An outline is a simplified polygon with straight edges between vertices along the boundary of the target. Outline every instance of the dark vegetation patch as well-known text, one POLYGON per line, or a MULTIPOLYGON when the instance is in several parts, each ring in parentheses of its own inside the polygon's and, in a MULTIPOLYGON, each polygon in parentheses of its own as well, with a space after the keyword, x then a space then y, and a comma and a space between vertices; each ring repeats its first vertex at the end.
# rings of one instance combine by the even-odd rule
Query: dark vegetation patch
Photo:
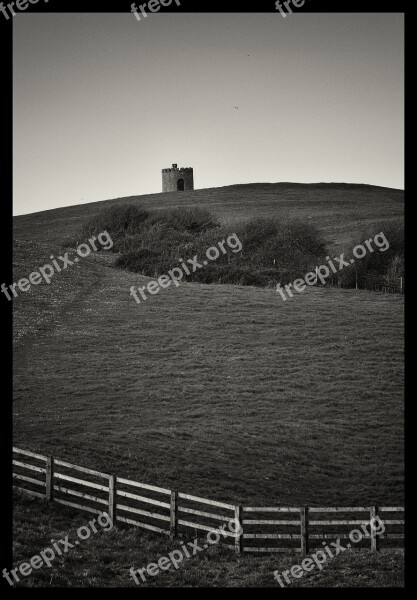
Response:
MULTIPOLYGON (((330 251, 319 229, 311 223, 297 219, 253 217, 246 221, 232 224, 222 224, 207 210, 194 207, 172 208, 153 210, 136 205, 126 204, 107 208, 85 222, 78 237, 85 240, 104 231, 110 234, 114 243, 113 251, 119 254, 116 264, 120 268, 151 277, 158 277, 179 266, 181 259, 185 261, 197 256, 200 261, 205 260, 207 250, 224 242, 225 251, 204 267, 187 275, 187 280, 203 283, 230 284, 270 287, 287 284, 326 264, 330 251), (242 250, 229 242, 232 236, 240 242, 242 250)), ((344 287, 369 287, 372 283, 387 284, 396 283, 404 274, 404 235, 402 223, 398 221, 370 226, 345 249, 345 256, 351 256, 354 247, 382 232, 387 240, 390 247, 383 251, 374 243, 372 252, 367 249, 364 258, 355 260, 355 264, 333 274, 331 278, 333 284, 344 287)))

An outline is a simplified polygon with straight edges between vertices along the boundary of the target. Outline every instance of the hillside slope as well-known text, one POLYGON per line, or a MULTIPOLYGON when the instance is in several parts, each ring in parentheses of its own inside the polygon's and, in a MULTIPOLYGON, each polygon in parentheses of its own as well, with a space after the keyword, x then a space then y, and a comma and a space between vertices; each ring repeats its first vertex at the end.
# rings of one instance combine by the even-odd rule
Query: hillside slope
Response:
POLYGON ((324 234, 330 245, 335 246, 348 245, 351 239, 376 222, 402 219, 404 191, 367 185, 347 184, 307 184, 285 183, 267 184, 266 183, 238 185, 185 192, 164 193, 115 199, 88 204, 78 205, 15 217, 14 228, 16 238, 54 245, 60 244, 65 237, 75 235, 83 221, 103 208, 120 203, 140 204, 146 207, 159 208, 183 206, 199 206, 209 210, 224 222, 232 222, 256 216, 300 218, 315 223, 324 234))
MULTIPOLYGON (((332 288, 311 288, 284 303, 274 289, 185 283, 165 290, 138 305, 129 294, 130 286, 146 285, 148 278, 114 268, 115 254, 95 253, 23 294, 14 300, 14 445, 43 454, 51 454, 76 464, 219 501, 257 505, 338 505, 403 504, 403 296, 332 288)), ((152 206, 203 205, 229 224, 252 215, 310 216, 336 247, 373 223, 402 217, 402 192, 366 186, 298 186, 294 184, 256 185, 176 194, 161 194, 59 209, 15 218, 14 282, 45 264, 68 235, 74 235, 85 218, 105 206, 124 201, 152 206)), ((122 526, 94 539, 48 571, 41 569, 21 585, 135 586, 128 573, 130 567, 145 565, 178 544, 122 526)), ((272 576, 273 570, 291 568, 295 556, 236 557, 219 549, 187 563, 184 569, 168 573, 148 585, 279 586, 272 576)), ((84 515, 18 497, 15 501, 15 562, 26 560, 53 539, 59 539, 87 520, 84 515)), ((402 551, 383 552, 379 555, 347 553, 330 567, 295 584, 305 586, 402 585, 402 551)))
MULTIPOLYGON (((89 258, 68 273, 68 283, 58 273, 48 289, 49 298, 37 303, 37 313, 48 315, 46 328, 27 332, 14 354, 15 445, 53 455, 100 470, 107 469, 143 481, 225 501, 321 504, 369 503, 376 500, 389 504, 403 501, 402 296, 338 289, 311 289, 284 303, 274 290, 226 285, 184 284, 163 291, 138 305, 129 294, 130 286, 146 283, 147 278, 102 265, 100 255, 89 258), (67 288, 85 291, 68 302, 67 288)), ((15 301, 19 323, 25 328, 27 309, 18 303, 29 301, 23 296, 15 301)), ((34 297, 42 292, 40 286, 33 290, 34 297)))
MULTIPOLYGON (((130 286, 145 284, 149 279, 111 267, 116 256, 102 251, 55 275, 51 284, 35 286, 15 299, 15 442, 30 449, 54 453, 100 470, 107 463, 127 474, 168 486, 174 483, 199 495, 222 495, 226 500, 345 503, 380 499, 387 503, 401 501, 403 492, 402 471, 402 395, 403 297, 335 289, 309 289, 284 303, 273 289, 184 283, 179 287, 166 290, 138 305, 129 293, 130 286), (378 413, 378 428, 368 426, 378 413), (106 443, 98 457, 96 450, 104 439, 106 443), (375 470, 375 451, 379 458, 380 468, 375 470)), ((309 215, 337 242, 366 224, 402 215, 402 191, 365 186, 335 185, 261 184, 131 198, 127 201, 161 206, 202 204, 229 222, 255 214, 309 215)), ((16 218, 15 282, 43 264, 65 236, 75 232, 85 217, 118 200, 55 210, 16 218)))

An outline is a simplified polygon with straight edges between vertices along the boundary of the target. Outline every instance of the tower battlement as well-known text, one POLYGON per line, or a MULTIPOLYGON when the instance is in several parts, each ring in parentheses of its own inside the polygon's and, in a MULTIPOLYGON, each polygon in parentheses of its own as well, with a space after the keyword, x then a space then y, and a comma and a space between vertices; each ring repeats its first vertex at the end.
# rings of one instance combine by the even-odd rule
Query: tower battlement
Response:
POLYGON ((183 171, 192 172, 193 170, 193 168, 185 167, 187 168, 181 167, 182 168, 175 167, 171 167, 173 168, 168 168, 162 169, 163 174, 164 173, 168 172, 183 171))

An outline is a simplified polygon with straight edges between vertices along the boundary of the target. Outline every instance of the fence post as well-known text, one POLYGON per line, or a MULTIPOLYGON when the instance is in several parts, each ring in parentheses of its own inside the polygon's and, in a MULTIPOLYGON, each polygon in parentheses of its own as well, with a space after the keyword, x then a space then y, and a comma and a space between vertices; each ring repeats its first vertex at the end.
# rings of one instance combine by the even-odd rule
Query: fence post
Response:
POLYGON ((108 512, 111 523, 113 527, 116 523, 116 502, 117 504, 116 475, 111 475, 109 479, 109 510, 108 512))
POLYGON ((302 507, 300 510, 301 532, 301 554, 306 555, 309 549, 308 530, 308 507, 302 507))
POLYGON ((235 527, 236 525, 235 550, 236 554, 241 555, 243 552, 243 537, 242 514, 242 507, 238 504, 235 508, 235 527))
POLYGON ((177 535, 177 522, 178 500, 178 495, 177 491, 173 490, 171 491, 170 508, 170 536, 173 540, 177 535))
POLYGON ((375 527, 372 527, 372 519, 375 519, 378 515, 378 507, 379 506, 375 505, 371 507, 370 512, 370 517, 371 539, 371 549, 374 553, 379 551, 379 539, 378 535, 376 535, 375 527))
POLYGON ((45 493, 47 500, 52 501, 53 499, 53 488, 54 466, 54 460, 53 456, 48 456, 46 464, 46 493, 45 493))

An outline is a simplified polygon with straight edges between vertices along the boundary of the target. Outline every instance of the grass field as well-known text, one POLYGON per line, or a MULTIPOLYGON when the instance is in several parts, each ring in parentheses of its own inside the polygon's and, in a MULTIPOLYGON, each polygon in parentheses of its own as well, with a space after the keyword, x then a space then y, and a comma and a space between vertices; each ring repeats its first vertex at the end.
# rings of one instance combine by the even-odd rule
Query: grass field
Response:
POLYGON ((402 497, 402 297, 334 289, 311 289, 284 303, 274 290, 245 287, 187 284, 164 291, 138 306, 129 294, 129 287, 145 278, 100 265, 97 255, 74 271, 74 287, 81 287, 86 268, 98 274, 83 286, 83 294, 70 302, 58 292, 67 284, 59 275, 45 291, 56 293, 54 322, 49 317, 46 330, 31 338, 30 349, 24 343, 14 351, 15 442, 26 448, 56 454, 104 471, 111 465, 116 472, 168 487, 175 484, 182 490, 223 500, 292 503, 398 502, 402 497))
MULTIPOLYGON (((100 252, 55 276, 50 286, 40 285, 15 300, 14 403, 14 445, 54 455, 81 465, 192 494, 233 503, 333 505, 403 503, 403 296, 362 291, 312 288, 284 302, 274 290, 247 287, 187 284, 165 290, 138 305, 129 294, 130 286, 146 283, 147 278, 112 268, 115 256, 100 252)), ((215 195, 212 189, 183 194, 184 203, 203 199, 226 220, 255 211, 266 215, 291 209, 305 216, 308 209, 336 246, 371 222, 401 215, 401 192, 381 189, 377 212, 378 188, 372 188, 373 199, 361 197, 356 190, 342 190, 335 200, 328 188, 298 206, 295 193, 280 200, 276 191, 265 191, 257 206, 253 185, 244 190, 242 204, 238 204, 239 185, 215 195), (223 202, 226 192, 230 194, 230 203, 223 202)), ((108 546, 91 540, 91 553, 73 556, 61 574, 69 582, 72 566, 85 585, 120 585, 119 570, 149 562, 167 544, 142 532, 112 532, 108 546), (116 552, 115 567, 104 581, 97 573, 106 554, 116 552)), ((75 233, 83 217, 98 208, 88 204, 15 219, 15 281, 46 263, 65 235, 75 233)), ((275 559, 225 558, 217 554, 206 568, 205 558, 167 578, 167 585, 279 585, 269 578, 275 559)), ((16 559, 43 547, 42 535, 50 536, 49 529, 63 531, 86 518, 57 508, 39 506, 20 499, 16 503, 16 559), (26 543, 21 531, 31 532, 26 543)), ((397 571, 402 553, 383 553, 382 557, 349 558, 325 579, 309 580, 309 585, 396 585, 401 578, 397 571)), ((50 584, 59 584, 59 573, 50 584)))

